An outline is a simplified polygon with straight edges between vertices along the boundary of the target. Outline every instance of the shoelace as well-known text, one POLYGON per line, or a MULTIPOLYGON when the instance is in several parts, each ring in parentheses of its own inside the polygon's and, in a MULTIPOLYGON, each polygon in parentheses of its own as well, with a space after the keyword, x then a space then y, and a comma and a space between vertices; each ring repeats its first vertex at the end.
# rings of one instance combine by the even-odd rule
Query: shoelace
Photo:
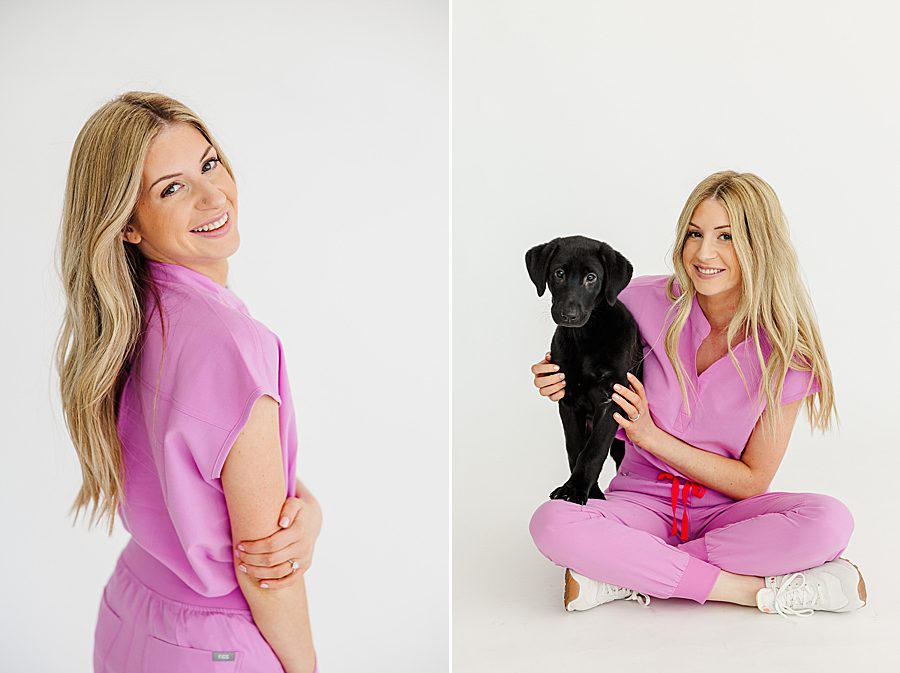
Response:
POLYGON ((649 606, 650 600, 650 596, 634 591, 624 600, 634 600, 638 602, 644 607, 649 606))
POLYGON ((626 600, 634 600, 640 603, 643 607, 647 607, 650 602, 650 596, 646 594, 641 593, 634 590, 607 583, 600 583, 599 595, 616 595, 622 592, 629 592, 628 596, 622 596, 621 599, 626 600))
POLYGON ((782 586, 776 589, 774 604, 775 611, 784 617, 791 615, 806 617, 813 615, 814 607, 819 603, 820 596, 817 588, 808 584, 805 574, 801 572, 796 572, 786 578, 782 586), (790 586, 795 577, 800 579, 799 583, 794 586, 790 586))
MULTIPOLYGON (((689 496, 692 494, 699 498, 703 497, 705 493, 705 486, 688 480, 684 480, 682 489, 683 513, 680 538, 684 541, 688 541, 688 504, 689 496)), ((678 535, 677 522, 677 507, 679 478, 669 472, 661 471, 658 475, 658 481, 666 479, 672 480, 672 510, 673 514, 672 535, 678 535)))

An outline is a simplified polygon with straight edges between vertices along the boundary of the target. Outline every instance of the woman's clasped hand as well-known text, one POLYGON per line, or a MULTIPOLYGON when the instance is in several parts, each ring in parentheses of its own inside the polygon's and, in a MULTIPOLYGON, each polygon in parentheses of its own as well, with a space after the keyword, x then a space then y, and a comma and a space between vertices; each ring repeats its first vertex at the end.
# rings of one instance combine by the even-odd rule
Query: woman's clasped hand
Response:
POLYGON ((281 588, 292 584, 310 568, 315 544, 322 526, 322 510, 317 500, 297 480, 297 497, 287 498, 279 515, 279 524, 282 528, 266 538, 242 541, 235 545, 234 552, 241 562, 241 571, 265 583, 267 589, 281 588), (297 568, 293 567, 292 561, 296 562, 297 568))

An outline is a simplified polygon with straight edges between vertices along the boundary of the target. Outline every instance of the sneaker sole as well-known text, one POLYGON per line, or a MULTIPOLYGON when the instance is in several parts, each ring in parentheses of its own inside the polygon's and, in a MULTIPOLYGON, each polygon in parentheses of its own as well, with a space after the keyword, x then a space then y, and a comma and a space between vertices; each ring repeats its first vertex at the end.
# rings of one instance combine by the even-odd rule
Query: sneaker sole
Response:
POLYGON ((571 603, 577 599, 580 593, 580 586, 573 578, 569 569, 567 567, 565 575, 564 605, 567 611, 571 603))
POLYGON ((851 564, 856 569, 859 574, 858 593, 859 598, 863 601, 864 606, 867 602, 867 593, 865 583, 862 575, 857 566, 847 559, 842 557, 839 557, 851 564))

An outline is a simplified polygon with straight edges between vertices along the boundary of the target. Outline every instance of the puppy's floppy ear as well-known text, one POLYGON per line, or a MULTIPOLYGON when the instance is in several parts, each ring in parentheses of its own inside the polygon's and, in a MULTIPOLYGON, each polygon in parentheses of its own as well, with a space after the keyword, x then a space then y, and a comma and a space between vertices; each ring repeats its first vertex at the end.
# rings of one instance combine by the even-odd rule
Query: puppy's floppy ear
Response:
POLYGON ((603 291, 606 300, 610 306, 614 306, 618 295, 630 282, 633 272, 633 268, 630 262, 622 255, 606 243, 600 242, 598 253, 600 260, 606 274, 603 291))
POLYGON ((559 238, 556 238, 546 243, 535 246, 527 251, 525 258, 526 265, 530 278, 536 287, 538 296, 542 296, 546 288, 546 282, 549 270, 549 266, 553 256, 557 251, 559 238))

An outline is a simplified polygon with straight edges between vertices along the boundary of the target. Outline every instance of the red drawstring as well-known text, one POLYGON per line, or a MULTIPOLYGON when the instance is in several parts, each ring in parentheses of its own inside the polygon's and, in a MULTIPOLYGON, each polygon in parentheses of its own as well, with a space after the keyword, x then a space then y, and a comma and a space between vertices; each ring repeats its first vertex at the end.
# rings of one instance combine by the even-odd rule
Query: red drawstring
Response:
MULTIPOLYGON (((705 493, 705 486, 688 480, 684 480, 682 488, 683 510, 683 514, 681 530, 681 539, 686 542, 688 538, 688 501, 691 493, 701 499, 705 493)), ((679 478, 668 472, 663 471, 658 474, 658 480, 668 479, 672 480, 672 504, 673 518, 672 535, 678 535, 677 523, 677 507, 679 478)))

